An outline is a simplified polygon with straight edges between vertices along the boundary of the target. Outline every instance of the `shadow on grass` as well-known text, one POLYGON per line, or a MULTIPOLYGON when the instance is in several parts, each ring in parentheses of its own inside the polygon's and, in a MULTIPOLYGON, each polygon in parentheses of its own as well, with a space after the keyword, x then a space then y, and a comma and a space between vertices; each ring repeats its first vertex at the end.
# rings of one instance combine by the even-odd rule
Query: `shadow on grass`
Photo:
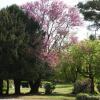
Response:
POLYGON ((71 93, 65 94, 63 94, 55 92, 53 94, 49 95, 42 94, 42 95, 47 96, 58 96, 71 97, 75 97, 75 95, 71 93))
POLYGON ((36 94, 29 94, 31 93, 25 94, 21 94, 17 95, 13 94, 5 95, 0 96, 0 99, 13 99, 14 98, 19 99, 22 95, 23 97, 26 96, 49 96, 47 97, 52 96, 54 97, 57 96, 70 97, 74 97, 76 96, 70 93, 68 94, 62 94, 55 92, 50 95, 45 95, 45 94, 41 92, 42 93, 36 94))
POLYGON ((16 99, 22 96, 31 96, 38 95, 42 95, 40 94, 33 94, 28 93, 24 94, 15 95, 17 94, 11 94, 5 95, 7 94, 0 95, 0 99, 5 99, 10 98, 8 99, 16 98, 16 99))
POLYGON ((22 95, 9 94, 10 95, 0 95, 0 99, 8 99, 17 98, 22 95))

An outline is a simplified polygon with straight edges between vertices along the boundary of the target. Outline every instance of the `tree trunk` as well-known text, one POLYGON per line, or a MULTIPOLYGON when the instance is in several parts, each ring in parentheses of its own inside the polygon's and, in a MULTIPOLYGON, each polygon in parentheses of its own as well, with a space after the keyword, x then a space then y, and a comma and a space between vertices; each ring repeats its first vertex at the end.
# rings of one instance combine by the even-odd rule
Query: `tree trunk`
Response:
POLYGON ((15 94, 18 95, 20 94, 20 80, 16 79, 14 79, 15 90, 15 94))
POLYGON ((90 93, 93 94, 94 94, 95 90, 94 89, 94 78, 92 77, 89 78, 91 79, 90 82, 91 82, 90 85, 90 93))
POLYGON ((78 77, 78 71, 76 70, 74 75, 73 78, 72 83, 75 83, 78 77))
POLYGON ((4 80, 0 79, 0 95, 4 94, 2 93, 3 85, 3 81, 4 80))
POLYGON ((39 80, 34 81, 36 82, 30 81, 29 82, 31 89, 30 93, 33 94, 38 94, 39 92, 39 87, 41 83, 41 79, 37 79, 39 80))
POLYGON ((7 88, 6 93, 8 96, 9 92, 9 80, 7 80, 7 88))
POLYGON ((94 92, 94 78, 92 70, 91 64, 89 64, 89 72, 90 84, 90 93, 93 94, 94 94, 95 90, 94 92))

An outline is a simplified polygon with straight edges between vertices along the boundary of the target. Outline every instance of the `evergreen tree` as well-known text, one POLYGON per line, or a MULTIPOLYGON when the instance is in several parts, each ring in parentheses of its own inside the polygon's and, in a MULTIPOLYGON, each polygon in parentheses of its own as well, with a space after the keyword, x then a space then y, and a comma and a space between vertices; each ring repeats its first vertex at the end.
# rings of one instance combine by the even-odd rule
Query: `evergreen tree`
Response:
POLYGON ((27 14, 25 14, 17 5, 13 5, 11 6, 1 10, 0 13, 0 92, 2 95, 2 80, 5 79, 14 79, 15 89, 15 93, 18 94, 20 93, 20 81, 23 80, 34 80, 38 79, 39 73, 41 73, 43 72, 39 69, 42 69, 41 64, 42 66, 42 63, 40 59, 38 59, 39 53, 41 52, 43 37, 44 36, 40 26, 38 23, 31 18, 29 18, 27 14))
POLYGON ((78 4, 79 9, 80 7, 80 11, 84 16, 84 18, 85 20, 93 22, 94 23, 90 25, 89 24, 88 29, 92 30, 90 29, 94 29, 95 31, 95 37, 96 39, 97 32, 100 28, 100 0, 92 0, 90 1, 89 1, 84 4, 81 2, 78 4))

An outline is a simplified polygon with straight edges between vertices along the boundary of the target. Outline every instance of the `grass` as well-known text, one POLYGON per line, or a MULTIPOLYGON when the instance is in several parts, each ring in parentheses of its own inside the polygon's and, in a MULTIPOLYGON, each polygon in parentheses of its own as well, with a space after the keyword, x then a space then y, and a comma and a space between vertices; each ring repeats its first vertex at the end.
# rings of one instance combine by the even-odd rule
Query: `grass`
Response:
MULTIPOLYGON (((11 99, 9 98, 15 99, 30 100, 75 100, 75 97, 70 94, 72 91, 72 85, 70 84, 65 85, 67 84, 58 84, 57 86, 56 84, 56 89, 54 90, 52 95, 46 95, 44 94, 44 90, 45 89, 41 88, 39 90, 41 94, 39 95, 27 95, 15 97, 11 96, 12 97, 6 97, 6 99, 11 99)), ((22 91, 20 92, 25 93, 29 91, 29 89, 27 88, 25 88, 20 90, 22 91)), ((10 93, 13 93, 14 92, 13 88, 12 91, 10 88, 10 93)))

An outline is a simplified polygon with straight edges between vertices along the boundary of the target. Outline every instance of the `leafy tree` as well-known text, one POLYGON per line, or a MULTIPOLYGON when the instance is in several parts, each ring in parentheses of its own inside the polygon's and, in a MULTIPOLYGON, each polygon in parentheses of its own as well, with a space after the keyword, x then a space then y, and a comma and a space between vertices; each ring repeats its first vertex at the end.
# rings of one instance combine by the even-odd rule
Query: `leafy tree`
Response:
POLYGON ((97 59, 100 59, 100 54, 99 56, 100 51, 99 53, 100 49, 100 41, 93 41, 95 42, 91 41, 90 42, 86 42, 81 44, 80 47, 81 45, 81 49, 84 55, 83 56, 84 59, 83 60, 82 66, 83 64, 82 69, 81 73, 85 76, 88 77, 91 81, 91 86, 90 84, 91 88, 91 91, 89 92, 94 93, 94 78, 97 78, 99 75, 98 70, 100 70, 99 64, 100 64, 99 60, 97 59))
POLYGON ((78 73, 80 69, 81 64, 81 60, 83 59, 80 58, 82 55, 81 51, 75 46, 78 44, 75 44, 68 47, 68 48, 63 51, 62 50, 61 57, 60 65, 57 66, 60 66, 60 70, 59 68, 60 72, 61 75, 59 76, 62 76, 63 79, 67 81, 70 81, 74 83, 77 79, 79 75, 78 74, 80 73, 78 73))
POLYGON ((100 63, 99 58, 100 60, 100 41, 96 41, 97 40, 93 41, 84 41, 74 45, 69 48, 69 50, 66 50, 68 51, 64 53, 64 58, 62 63, 61 64, 63 69, 64 67, 65 75, 67 75, 69 77, 73 76, 74 74, 74 78, 76 76, 75 80, 77 78, 77 74, 80 75, 84 76, 85 77, 90 79, 91 81, 91 85, 90 83, 91 91, 89 92, 94 93, 94 79, 99 77, 100 73, 99 75, 100 66, 99 68, 100 63))

